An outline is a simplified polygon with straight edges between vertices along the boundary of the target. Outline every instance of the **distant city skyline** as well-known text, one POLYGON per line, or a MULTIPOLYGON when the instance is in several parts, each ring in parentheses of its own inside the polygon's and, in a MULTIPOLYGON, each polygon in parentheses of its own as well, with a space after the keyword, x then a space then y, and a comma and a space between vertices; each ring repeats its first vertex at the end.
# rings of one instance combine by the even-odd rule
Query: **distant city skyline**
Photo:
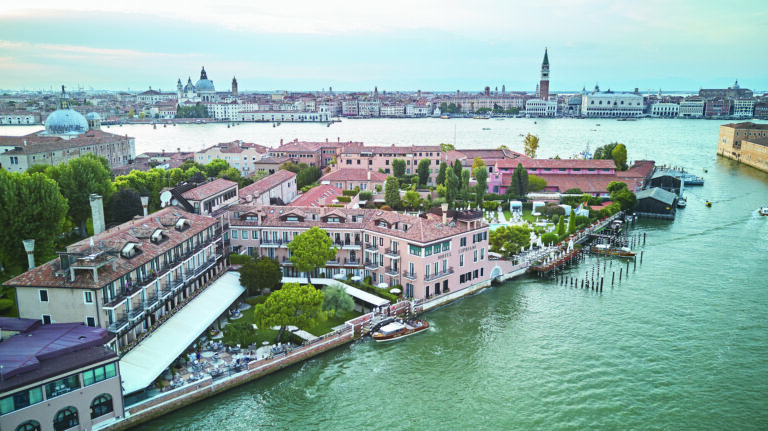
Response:
POLYGON ((489 1, 465 2, 436 1, 416 2, 394 1, 383 4, 295 1, 263 7, 257 4, 133 1, 128 6, 88 0, 65 5, 57 1, 33 1, 0 6, 0 89, 56 90, 63 83, 69 88, 142 91, 150 88, 174 92, 177 79, 197 81, 202 65, 220 92, 229 89, 232 78, 237 77, 241 91, 328 91, 373 91, 465 91, 480 92, 485 86, 512 91, 535 92, 545 47, 549 49, 551 92, 589 90, 599 83, 601 90, 628 91, 695 91, 701 88, 725 88, 737 81, 759 94, 768 89, 768 57, 763 55, 768 11, 759 0, 723 2, 678 1, 612 2, 605 0, 554 0, 540 4, 489 1))

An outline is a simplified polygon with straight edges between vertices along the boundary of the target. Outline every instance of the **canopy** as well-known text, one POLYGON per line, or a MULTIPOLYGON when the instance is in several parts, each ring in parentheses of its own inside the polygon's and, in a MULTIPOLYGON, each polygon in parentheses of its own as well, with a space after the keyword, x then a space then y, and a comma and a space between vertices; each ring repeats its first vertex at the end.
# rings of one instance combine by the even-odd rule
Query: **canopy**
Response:
POLYGON ((238 272, 227 272, 209 286, 128 353, 120 361, 120 372, 123 382, 124 394, 129 394, 143 389, 148 386, 212 324, 220 315, 226 311, 246 289, 240 285, 238 272))

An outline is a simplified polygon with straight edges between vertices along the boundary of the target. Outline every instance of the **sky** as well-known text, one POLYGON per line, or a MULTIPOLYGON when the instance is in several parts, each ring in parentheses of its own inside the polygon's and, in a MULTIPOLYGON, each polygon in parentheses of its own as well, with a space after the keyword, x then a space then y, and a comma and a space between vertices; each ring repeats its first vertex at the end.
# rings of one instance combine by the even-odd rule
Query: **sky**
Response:
POLYGON ((700 88, 725 88, 738 79, 741 86, 758 91, 768 90, 768 7, 764 0, 711 1, 707 0, 549 0, 541 2, 474 0, 300 1, 144 1, 116 2, 100 0, 49 1, 27 0, 0 2, 0 89, 29 90, 67 88, 175 91, 177 79, 198 81, 202 65, 218 90, 227 90, 235 76, 241 91, 321 91, 331 87, 336 91, 440 91, 481 91, 486 85, 509 91, 535 91, 546 46, 550 62, 550 92, 590 89, 599 84, 602 90, 696 91, 700 88))

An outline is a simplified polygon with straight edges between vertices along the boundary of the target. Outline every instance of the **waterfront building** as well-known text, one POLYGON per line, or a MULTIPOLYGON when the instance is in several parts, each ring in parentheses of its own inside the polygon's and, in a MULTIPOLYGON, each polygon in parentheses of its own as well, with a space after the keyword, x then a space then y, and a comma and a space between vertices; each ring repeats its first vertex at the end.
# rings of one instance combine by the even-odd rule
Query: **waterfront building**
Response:
POLYGON ((377 171, 381 170, 384 174, 392 174, 391 162, 396 158, 406 160, 406 175, 415 174, 419 162, 423 159, 428 159, 430 163, 430 175, 428 184, 433 185, 439 170, 439 166, 446 158, 439 145, 435 146, 426 145, 418 146, 363 146, 361 142, 359 145, 346 145, 341 148, 338 156, 336 169, 349 168, 367 169, 377 171))
POLYGON ((720 126, 717 154, 724 157, 737 161, 761 170, 768 173, 768 125, 749 122, 743 122, 741 123, 731 123, 720 126))
POLYGON ((737 118, 753 118, 754 116, 755 99, 749 98, 741 98, 733 100, 733 116, 737 118))
POLYGON ((162 93, 161 91, 153 90, 150 86, 149 89, 136 95, 136 102, 142 104, 154 104, 158 102, 162 102, 171 100, 176 101, 177 99, 177 93, 162 93))
POLYGON ((738 98, 753 98, 753 93, 751 90, 739 87, 738 80, 736 80, 733 86, 731 86, 726 89, 700 89, 698 95, 706 99, 713 98, 729 98, 733 99, 738 98))
POLYGON ((179 103, 184 102, 214 102, 218 101, 218 97, 216 93, 213 81, 208 79, 206 70, 202 67, 199 80, 193 85, 189 77, 187 83, 183 87, 180 78, 177 82, 177 99, 179 103))
POLYGON ((324 267, 311 272, 312 277, 324 276, 330 278, 338 274, 371 277, 371 284, 386 286, 402 286, 405 296, 420 299, 436 297, 484 283, 507 272, 512 262, 489 259, 488 224, 483 221, 481 211, 448 211, 446 207, 418 216, 372 209, 293 207, 257 207, 240 205, 230 208, 230 224, 233 248, 246 249, 253 253, 277 259, 281 264, 285 276, 306 277, 291 265, 287 245, 298 234, 314 226, 324 229, 338 249, 337 256, 324 267))
POLYGON ((2 376, 0 380, 0 430, 40 430, 95 429, 99 423, 124 416, 120 370, 115 352, 105 347, 112 337, 105 329, 85 326, 80 323, 66 323, 42 325, 39 319, 0 318, 0 330, 3 334, 3 340, 0 344, 0 360, 2 376))
POLYGON ((384 117, 396 118, 405 117, 406 114, 405 109, 405 105, 399 104, 390 104, 386 103, 381 105, 381 116, 384 117))
POLYGON ((358 100, 358 116, 363 117, 381 117, 381 101, 377 99, 378 100, 358 100))
POLYGON ((768 103, 764 102, 760 102, 762 103, 756 103, 754 109, 754 118, 761 119, 768 119, 768 103))
POLYGON ((345 148, 362 146, 362 142, 330 142, 326 140, 325 142, 309 142, 296 140, 285 143, 281 139, 279 147, 269 150, 269 157, 287 157, 297 163, 305 163, 309 166, 316 166, 322 168, 327 167, 334 158, 337 157, 339 149, 343 147, 345 148))
POLYGON ((705 98, 697 96, 686 97, 686 98, 680 102, 678 116, 681 118, 699 118, 703 117, 704 113, 705 105, 705 98))
POLYGON ((713 99, 707 99, 705 107, 705 117, 727 117, 732 115, 733 111, 733 100, 726 98, 717 98, 713 99))
POLYGON ((505 148, 498 149, 467 149, 451 150, 446 153, 446 163, 452 163, 456 160, 459 160, 464 168, 471 170, 475 158, 479 158, 483 160, 489 174, 494 173, 496 167, 496 163, 503 160, 511 160, 527 156, 505 148))
POLYGON ((557 111, 558 105, 556 101, 551 101, 540 99, 530 99, 525 102, 525 109, 526 115, 538 117, 554 117, 557 115, 557 111))
POLYGON ((295 200, 298 194, 297 189, 296 173, 285 170, 278 169, 276 172, 239 190, 238 194, 240 202, 244 204, 261 205, 283 205, 288 204, 295 200))
POLYGON ((357 98, 352 100, 343 100, 341 103, 341 114, 344 116, 358 116, 359 112, 358 103, 357 98))
POLYGON ((301 112, 293 110, 241 110, 234 118, 236 121, 249 122, 328 122, 332 119, 325 105, 321 105, 317 112, 301 112))
MULTIPOLYGON (((544 101, 549 101, 549 64, 547 50, 545 47, 545 52, 541 68, 541 78, 539 83, 538 92, 538 97, 544 101)), ((526 105, 526 111, 527 109, 527 103, 526 105)))
POLYGON ((0 125, 32 125, 41 123, 41 115, 35 112, 19 111, 14 112, 6 112, 0 113, 0 125))
POLYGON ((321 184, 330 184, 341 190, 354 190, 357 186, 361 190, 374 190, 377 184, 383 189, 387 176, 386 174, 364 168, 349 168, 341 167, 341 168, 331 172, 321 177, 318 181, 321 184))
POLYGON ((609 90, 601 93, 596 85, 594 93, 582 95, 581 115, 584 117, 613 118, 622 118, 637 117, 643 113, 643 97, 636 94, 628 93, 614 93, 609 90))
POLYGON ((256 113, 260 108, 258 103, 234 100, 217 103, 205 103, 209 117, 217 120, 244 121, 249 121, 241 118, 247 118, 246 113, 256 113))
POLYGON ((255 171, 254 162, 260 160, 266 155, 269 148, 265 146, 253 143, 244 142, 240 140, 216 144, 195 153, 195 161, 204 165, 209 163, 213 160, 220 159, 226 161, 230 167, 238 169, 243 176, 251 176, 255 171))
POLYGON ((652 187, 636 193, 637 203, 634 213, 640 216, 669 219, 674 219, 676 211, 678 197, 675 193, 656 187, 652 187))
POLYGON ((676 103, 669 103, 659 102, 651 105, 650 114, 652 117, 669 118, 674 118, 678 116, 680 105, 676 103))
POLYGON ((81 322, 89 326, 104 328, 116 336, 109 346, 116 350, 126 350, 142 332, 151 331, 162 317, 177 310, 224 267, 223 256, 222 227, 214 218, 195 214, 170 206, 150 215, 138 218, 68 246, 56 259, 34 268, 8 281, 6 285, 15 287, 19 317, 41 320, 43 324, 62 322, 81 322))

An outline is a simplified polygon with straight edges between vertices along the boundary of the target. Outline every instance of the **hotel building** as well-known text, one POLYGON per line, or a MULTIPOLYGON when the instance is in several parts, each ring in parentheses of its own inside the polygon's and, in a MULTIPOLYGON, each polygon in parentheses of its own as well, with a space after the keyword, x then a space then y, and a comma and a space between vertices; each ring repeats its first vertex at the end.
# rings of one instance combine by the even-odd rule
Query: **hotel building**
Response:
POLYGON ((741 123, 733 123, 722 125, 720 128, 717 152, 718 155, 731 159, 766 172, 768 172, 768 124, 757 124, 750 122, 743 122, 741 123))
POLYGON ((391 162, 395 159, 403 159, 406 163, 406 175, 415 174, 419 162, 423 159, 428 159, 430 163, 430 176, 427 185, 434 185, 441 164, 445 159, 445 153, 441 152, 440 146, 431 146, 427 145, 421 146, 366 146, 358 145, 341 147, 335 170, 351 168, 377 171, 381 170, 385 174, 392 174, 391 162))

